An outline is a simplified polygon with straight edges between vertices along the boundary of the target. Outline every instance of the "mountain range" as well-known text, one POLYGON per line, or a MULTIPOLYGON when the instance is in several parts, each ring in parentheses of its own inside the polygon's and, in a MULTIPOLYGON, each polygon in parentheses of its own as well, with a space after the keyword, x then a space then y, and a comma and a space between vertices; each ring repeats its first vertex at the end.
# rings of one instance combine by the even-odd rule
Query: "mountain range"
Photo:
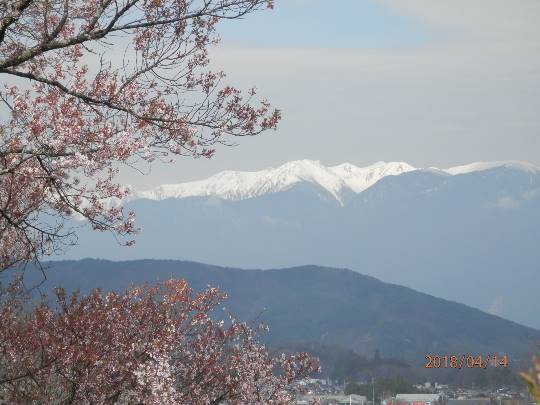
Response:
POLYGON ((159 186, 151 190, 143 191, 133 190, 131 199, 140 199, 161 200, 169 198, 204 197, 211 196, 229 200, 240 200, 257 197, 266 194, 284 191, 300 183, 308 183, 319 186, 341 202, 344 194, 349 191, 359 193, 370 187, 383 177, 390 175, 397 175, 416 169, 409 164, 402 162, 378 162, 367 167, 358 167, 348 163, 326 168, 319 161, 305 160, 287 162, 280 167, 254 172, 225 171, 217 174, 205 180, 178 184, 167 184, 159 186))
POLYGON ((531 164, 519 162, 481 162, 443 170, 435 168, 417 169, 405 163, 379 163, 362 168, 349 164, 327 167, 318 162, 304 160, 287 163, 277 168, 254 172, 224 172, 202 181, 160 186, 152 190, 132 190, 132 197, 124 202, 127 209, 135 211, 141 232, 134 247, 119 247, 112 237, 85 229, 80 231, 79 246, 68 251, 64 258, 96 257, 117 260, 140 259, 181 259, 244 268, 275 268, 310 264, 346 268, 447 299, 457 301, 529 326, 540 328, 540 313, 537 309, 540 280, 540 169, 531 164))
POLYGON ((284 191, 300 183, 309 183, 324 189, 342 203, 343 197, 347 192, 361 193, 386 176, 394 176, 417 170, 437 172, 441 174, 457 175, 487 170, 499 167, 506 167, 536 174, 540 169, 533 165, 527 163, 515 161, 479 162, 443 170, 435 168, 422 169, 416 168, 405 162, 378 162, 366 167, 359 167, 349 163, 326 167, 318 161, 308 160, 300 160, 288 162, 278 167, 254 172, 224 171, 204 180, 175 184, 164 184, 150 190, 142 191, 132 188, 131 200, 141 199, 160 200, 171 198, 204 197, 217 197, 229 200, 239 200, 257 197, 266 194, 284 191))

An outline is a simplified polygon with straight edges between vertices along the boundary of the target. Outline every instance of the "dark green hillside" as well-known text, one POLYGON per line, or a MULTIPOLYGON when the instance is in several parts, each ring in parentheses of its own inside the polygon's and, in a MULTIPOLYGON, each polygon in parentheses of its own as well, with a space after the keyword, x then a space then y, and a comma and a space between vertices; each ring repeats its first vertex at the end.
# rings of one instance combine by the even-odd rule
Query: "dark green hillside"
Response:
POLYGON ((321 344, 338 345, 371 357, 378 347, 383 356, 413 360, 421 364, 426 353, 448 353, 461 352, 486 354, 506 351, 512 358, 533 351, 536 343, 540 341, 540 332, 461 304, 444 300, 403 287, 382 282, 349 270, 308 266, 271 270, 244 270, 211 266, 191 262, 150 260, 119 262, 87 259, 80 261, 49 262, 47 286, 63 285, 69 289, 79 288, 84 291, 99 286, 106 290, 123 289, 131 284, 177 277, 187 279, 195 289, 202 289, 209 285, 218 286, 230 296, 224 305, 238 317, 249 320, 261 316, 262 320, 270 325, 271 330, 266 339, 272 344, 311 342, 321 344))

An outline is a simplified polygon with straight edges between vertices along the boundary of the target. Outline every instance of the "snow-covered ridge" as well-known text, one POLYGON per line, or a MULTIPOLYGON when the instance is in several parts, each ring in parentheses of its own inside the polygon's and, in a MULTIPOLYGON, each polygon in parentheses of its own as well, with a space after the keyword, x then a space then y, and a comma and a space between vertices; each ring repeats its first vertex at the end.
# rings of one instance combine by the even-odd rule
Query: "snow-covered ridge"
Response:
POLYGON ((450 174, 455 175, 488 170, 493 169, 499 167, 505 167, 530 173, 538 173, 540 170, 540 168, 532 164, 526 162, 516 161, 494 161, 492 162, 477 162, 465 165, 458 166, 447 169, 445 171, 450 174))
POLYGON ((438 172, 448 175, 456 175, 491 169, 502 166, 534 173, 540 172, 540 168, 527 163, 512 161, 488 162, 480 162, 444 169, 431 168, 425 169, 418 169, 404 162, 378 162, 366 167, 360 167, 347 163, 329 167, 322 165, 319 161, 307 160, 299 160, 286 163, 278 167, 254 172, 226 171, 219 173, 204 180, 175 184, 165 184, 146 191, 139 191, 132 189, 132 195, 130 199, 142 199, 161 200, 169 198, 177 198, 213 196, 229 200, 242 200, 285 190, 296 184, 305 182, 317 185, 325 189, 339 201, 344 191, 359 193, 367 189, 386 176, 397 175, 416 170, 426 170, 438 172))

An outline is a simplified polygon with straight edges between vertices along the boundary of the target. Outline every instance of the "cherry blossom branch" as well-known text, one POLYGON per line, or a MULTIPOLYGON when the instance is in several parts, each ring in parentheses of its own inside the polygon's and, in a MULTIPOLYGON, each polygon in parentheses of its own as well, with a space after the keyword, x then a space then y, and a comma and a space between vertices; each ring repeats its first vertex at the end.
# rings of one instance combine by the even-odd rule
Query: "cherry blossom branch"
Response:
POLYGON ((171 161, 178 156, 211 158, 214 153, 213 145, 230 145, 228 137, 256 135, 276 127, 282 115, 265 100, 254 103, 255 91, 251 90, 245 95, 232 86, 222 85, 225 74, 209 70, 208 47, 217 44, 216 25, 223 19, 237 19, 257 10, 272 7, 272 2, 268 0, 21 0, 12 2, 0 2, 0 97, 8 112, 0 121, 0 267, 0 271, 60 250, 74 242, 72 230, 62 228, 74 216, 82 217, 96 230, 113 232, 121 243, 131 244, 133 240, 122 239, 137 232, 133 213, 124 213, 120 204, 130 192, 115 181, 119 168, 153 164, 154 160, 171 161), (117 67, 110 55, 124 45, 123 60, 117 67), (97 56, 99 60, 93 72, 87 65, 88 60, 97 56), (45 216, 55 221, 54 227, 44 221, 45 216), (14 78, 25 83, 15 85, 14 78))

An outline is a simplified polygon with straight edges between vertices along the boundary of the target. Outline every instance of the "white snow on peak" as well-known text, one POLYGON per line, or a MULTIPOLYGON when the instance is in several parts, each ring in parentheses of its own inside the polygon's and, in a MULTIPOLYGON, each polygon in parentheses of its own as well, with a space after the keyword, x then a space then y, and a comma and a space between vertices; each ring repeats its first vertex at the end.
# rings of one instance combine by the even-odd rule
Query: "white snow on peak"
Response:
POLYGON ((404 162, 378 162, 366 167, 358 167, 349 163, 345 163, 337 166, 330 167, 329 169, 344 181, 349 188, 355 192, 358 193, 363 191, 370 187, 382 178, 391 175, 399 175, 399 174, 415 170, 417 169, 404 162))
POLYGON ((401 162, 379 162, 363 168, 347 163, 332 167, 326 167, 318 161, 308 160, 299 160, 286 163, 278 167, 254 172, 225 171, 212 176, 205 180, 176 184, 165 184, 147 191, 141 191, 133 190, 131 199, 145 199, 160 200, 168 198, 180 198, 200 196, 214 196, 230 200, 239 200, 256 197, 264 194, 277 192, 285 190, 298 183, 305 182, 321 186, 341 202, 341 194, 346 188, 357 193, 362 191, 374 184, 383 177, 390 175, 397 175, 407 171, 415 170, 412 166, 401 162))
POLYGON ((500 167, 505 167, 530 173, 536 173, 540 172, 540 168, 532 164, 526 162, 516 161, 508 160, 510 161, 476 162, 469 164, 454 167, 444 170, 448 173, 452 175, 465 174, 473 172, 483 171, 492 169, 500 167))
POLYGON ((310 183, 324 188, 342 204, 343 191, 350 191, 359 193, 367 189, 386 176, 393 176, 416 170, 422 170, 449 176, 487 170, 499 167, 506 167, 531 173, 540 173, 540 168, 531 164, 517 161, 478 162, 443 170, 433 167, 425 169, 418 169, 404 162, 378 162, 365 167, 359 167, 349 163, 345 163, 335 166, 326 167, 318 161, 310 160, 298 160, 285 163, 278 167, 253 172, 231 171, 225 171, 212 176, 204 180, 175 184, 165 184, 146 191, 139 191, 132 189, 131 199, 143 199, 160 200, 170 198, 179 198, 213 196, 229 200, 241 200, 286 190, 299 183, 310 183))

